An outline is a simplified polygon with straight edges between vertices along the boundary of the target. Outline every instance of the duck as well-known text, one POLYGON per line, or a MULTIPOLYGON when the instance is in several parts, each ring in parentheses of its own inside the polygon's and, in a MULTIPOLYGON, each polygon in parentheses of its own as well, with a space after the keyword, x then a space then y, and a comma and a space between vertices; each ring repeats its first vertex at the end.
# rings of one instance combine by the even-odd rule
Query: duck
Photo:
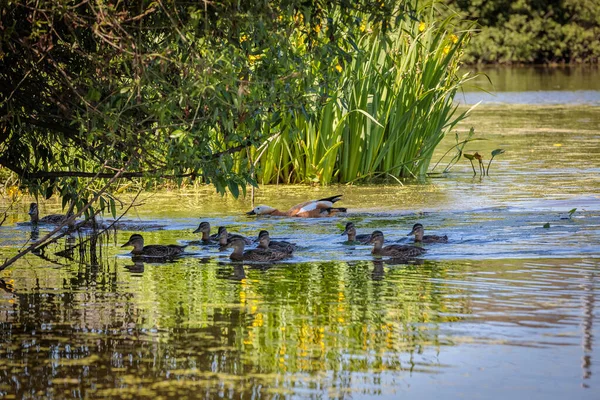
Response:
POLYGON ((296 244, 285 241, 271 241, 270 239, 269 232, 265 230, 260 230, 258 237, 258 248, 265 249, 280 251, 286 253, 290 254, 294 252, 296 248, 296 244))
POLYGON ((211 227, 209 222, 204 221, 199 224, 199 225, 197 229, 192 232, 195 233, 202 233, 202 236, 201 241, 205 243, 216 242, 218 241, 219 237, 218 238, 218 233, 216 234, 210 235, 210 231, 211 227))
POLYGON ((363 234, 357 235, 355 226, 353 222, 348 222, 345 227, 345 228, 344 232, 340 235, 347 235, 348 237, 348 242, 358 242, 362 244, 368 244, 370 243, 371 235, 369 234, 363 234))
POLYGON ((235 235, 227 242, 227 247, 231 247, 235 250, 230 254, 230 259, 234 261, 246 261, 269 262, 278 261, 290 256, 290 253, 285 253, 285 252, 262 248, 252 249, 244 251, 244 248, 246 243, 243 237, 235 235))
POLYGON ((141 234, 133 234, 126 243, 121 246, 122 247, 132 246, 135 248, 130 252, 135 256, 151 257, 162 258, 173 258, 182 254, 186 246, 174 245, 150 245, 144 246, 144 240, 141 234))
POLYGON ((377 230, 371 234, 370 243, 375 244, 371 254, 378 256, 388 256, 397 259, 407 259, 419 256, 426 252, 426 250, 420 247, 409 245, 404 245, 394 244, 383 247, 384 240, 384 236, 382 232, 377 230))
POLYGON ((69 217, 73 215, 72 211, 69 215, 53 214, 45 216, 40 219, 39 216, 39 208, 37 203, 32 202, 29 209, 28 214, 30 215, 30 219, 32 224, 54 224, 58 225, 64 223, 69 217))
POLYGON ((227 247, 228 241, 235 237, 240 238, 244 240, 245 244, 252 244, 253 242, 252 240, 248 238, 238 234, 234 234, 228 233, 226 228, 222 226, 218 228, 217 239, 218 237, 219 245, 222 247, 227 247))
POLYGON ((341 208, 333 207, 334 203, 341 199, 342 195, 338 195, 316 200, 312 200, 295 205, 285 212, 266 205, 260 205, 245 214, 250 215, 259 215, 282 216, 308 218, 333 216, 339 213, 347 212, 347 208, 341 208))
POLYGON ((415 243, 447 243, 448 239, 447 235, 442 236, 434 235, 424 235, 424 229, 422 224, 416 223, 413 227, 411 231, 407 236, 414 235, 415 239, 414 238, 415 243))

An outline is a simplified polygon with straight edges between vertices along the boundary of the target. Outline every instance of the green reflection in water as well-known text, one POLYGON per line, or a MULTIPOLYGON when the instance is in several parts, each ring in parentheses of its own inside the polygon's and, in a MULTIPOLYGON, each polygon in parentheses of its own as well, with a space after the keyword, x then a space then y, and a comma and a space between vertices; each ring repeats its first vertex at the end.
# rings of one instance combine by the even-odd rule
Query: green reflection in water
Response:
MULTIPOLYGON (((271 230, 273 236, 300 242, 304 246, 290 263, 267 266, 236 266, 228 261, 226 252, 192 246, 193 255, 168 264, 134 264, 119 247, 132 232, 120 232, 99 243, 96 257, 72 255, 73 261, 53 255, 68 244, 63 240, 47 251, 44 259, 32 254, 0 274, 0 394, 8 398, 54 397, 155 398, 208 397, 236 398, 381 396, 394 397, 405 391, 431 399, 440 395, 500 398, 527 393, 594 398, 600 372, 594 339, 600 336, 598 261, 600 171, 600 115, 594 107, 531 107, 480 107, 460 129, 464 132, 472 124, 487 141, 474 143, 467 149, 485 154, 498 147, 508 151, 496 160, 488 178, 472 177, 468 163, 459 163, 445 179, 430 179, 425 186, 417 184, 313 188, 296 186, 260 188, 256 201, 283 208, 304 200, 342 193, 360 234, 381 228, 390 240, 405 240, 411 224, 420 220, 433 233, 449 234, 450 244, 430 248, 422 265, 396 265, 372 261, 368 247, 342 246, 340 234, 345 219, 305 220, 247 218, 250 200, 215 197, 210 187, 152 194, 129 218, 163 224, 165 229, 143 232, 148 243, 174 243, 197 239, 191 232, 202 218, 231 227, 232 231, 254 236, 261 227, 271 230), (561 220, 561 213, 579 207, 572 220, 561 220), (508 388, 497 383, 511 381, 508 388)), ((29 226, 15 224, 27 219, 25 201, 0 230, 0 257, 5 258, 30 239, 29 226)), ((453 141, 447 137, 438 150, 440 155, 453 141)), ((60 205, 48 202, 46 212, 58 211, 60 205)))
POLYGON ((481 88, 487 91, 510 92, 559 90, 575 91, 580 90, 600 90, 600 67, 591 65, 581 65, 548 67, 550 66, 518 66, 514 67, 498 66, 490 66, 478 68, 464 68, 472 72, 479 72, 487 76, 479 76, 465 87, 465 91, 470 91, 481 88))

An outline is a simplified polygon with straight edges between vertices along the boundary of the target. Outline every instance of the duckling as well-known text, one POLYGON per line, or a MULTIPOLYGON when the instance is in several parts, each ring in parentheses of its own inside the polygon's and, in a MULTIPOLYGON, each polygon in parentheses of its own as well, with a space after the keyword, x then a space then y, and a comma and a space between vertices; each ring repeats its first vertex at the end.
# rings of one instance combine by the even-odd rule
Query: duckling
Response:
POLYGON ((375 244, 372 253, 373 255, 386 256, 399 259, 406 259, 415 257, 423 254, 426 250, 420 247, 409 245, 402 245, 394 244, 383 247, 384 239, 384 234, 380 231, 374 231, 371 235, 370 243, 375 244))
POLYGON ((219 227, 217 237, 219 241, 219 245, 222 247, 227 247, 228 243, 231 239, 235 237, 244 239, 245 244, 251 245, 254 242, 250 239, 238 234, 232 234, 228 233, 226 228, 224 227, 219 227))
POLYGON ((355 226, 353 222, 348 222, 342 235, 346 235, 347 233, 348 238, 348 242, 358 242, 362 244, 366 244, 370 243, 371 235, 369 234, 363 234, 357 235, 355 226))
POLYGON ((135 256, 140 256, 162 258, 173 258, 182 254, 186 246, 174 245, 150 245, 144 246, 144 240, 141 234, 132 234, 127 243, 123 244, 121 247, 133 246, 135 248, 130 252, 135 256))
POLYGON ((424 235, 424 229, 422 224, 418 223, 413 225, 413 227, 411 232, 406 236, 415 235, 415 243, 447 243, 448 239, 447 235, 442 236, 434 235, 424 235))
POLYGON ((258 240, 259 241, 258 248, 280 251, 289 254, 293 253, 296 248, 296 244, 285 241, 271 241, 270 239, 269 232, 265 230, 261 230, 259 233, 258 240))
POLYGON ((347 211, 347 208, 334 208, 333 204, 342 198, 342 194, 317 200, 312 200, 298 204, 286 211, 281 211, 269 206, 263 205, 259 205, 249 212, 245 213, 248 215, 263 215, 280 216, 301 217, 305 218, 318 217, 323 217, 332 216, 338 213, 347 211))
POLYGON ((244 251, 245 243, 246 245, 244 238, 236 235, 227 242, 227 247, 231 247, 235 250, 231 253, 230 258, 235 261, 250 261, 269 262, 281 260, 290 256, 289 253, 268 249, 258 248, 244 251))
POLYGON ((39 216, 39 211, 38 204, 34 202, 31 202, 28 214, 30 215, 30 219, 32 224, 56 224, 56 225, 64 223, 69 217, 73 215, 72 211, 69 215, 55 214, 47 215, 40 219, 39 216))
POLYGON ((209 222, 204 221, 200 223, 198 227, 193 233, 197 233, 201 232, 202 236, 201 241, 205 243, 216 242, 217 242, 219 238, 218 234, 216 234, 210 235, 210 229, 211 227, 209 222))

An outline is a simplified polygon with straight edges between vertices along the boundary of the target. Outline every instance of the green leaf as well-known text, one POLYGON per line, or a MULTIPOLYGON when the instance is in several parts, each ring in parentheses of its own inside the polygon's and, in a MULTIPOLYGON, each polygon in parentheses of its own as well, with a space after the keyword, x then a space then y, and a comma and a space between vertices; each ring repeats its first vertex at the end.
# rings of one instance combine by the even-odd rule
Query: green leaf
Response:
POLYGON ((110 204, 111 214, 113 218, 116 218, 116 204, 114 198, 111 197, 110 200, 110 204))
POLYGON ((53 186, 48 186, 46 189, 45 194, 45 198, 46 200, 50 199, 53 194, 53 186))
POLYGON ((547 228, 546 229, 550 228, 550 223, 545 223, 543 226, 543 228, 547 228))
POLYGON ((475 159, 474 155, 470 154, 468 154, 464 153, 463 156, 464 157, 468 159, 469 160, 473 160, 475 159))
POLYGON ((501 154, 505 153, 505 150, 503 149, 496 149, 491 152, 492 157, 494 157, 501 154))
POLYGON ((569 217, 570 219, 575 212, 576 212, 577 208, 574 208, 568 211, 569 217))
POLYGON ((229 183, 228 181, 228 186, 229 190, 234 197, 234 198, 238 198, 239 196, 239 188, 237 184, 237 183, 230 181, 229 183))

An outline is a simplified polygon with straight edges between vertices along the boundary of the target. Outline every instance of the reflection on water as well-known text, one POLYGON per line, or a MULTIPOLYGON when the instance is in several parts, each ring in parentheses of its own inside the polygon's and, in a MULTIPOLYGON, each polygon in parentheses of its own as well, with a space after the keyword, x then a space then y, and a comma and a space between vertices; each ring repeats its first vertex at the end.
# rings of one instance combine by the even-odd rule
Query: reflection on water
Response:
POLYGON ((464 87, 465 93, 457 96, 456 101, 463 104, 490 103, 542 105, 555 104, 579 104, 600 105, 600 68, 596 66, 565 66, 555 67, 539 66, 505 67, 490 66, 477 69, 468 69, 478 75, 464 87))
MULTIPOLYGON (((500 397, 462 377, 451 384, 445 379, 422 379, 428 376, 467 374, 489 378, 480 368, 507 361, 493 352, 482 361, 475 361, 481 353, 499 346, 534 358, 527 365, 503 367, 496 373, 510 375, 515 388, 534 384, 525 374, 541 348, 548 351, 536 364, 537 371, 553 381, 555 394, 573 391, 572 374, 554 375, 554 365, 541 363, 549 355, 571 372, 580 369, 581 384, 592 389, 598 372, 593 340, 598 314, 593 308, 593 299, 599 295, 600 285, 593 278, 600 263, 580 259, 536 262, 518 261, 425 262, 421 265, 389 265, 379 261, 302 263, 264 268, 211 261, 203 265, 190 257, 168 265, 146 264, 143 271, 130 271, 127 259, 117 259, 97 267, 73 264, 59 268, 15 269, 2 287, 0 311, 2 393, 25 397, 100 397, 159 396, 173 398, 200 393, 208 397, 246 397, 256 395, 292 394, 310 397, 366 396, 416 392, 431 383, 452 396, 467 390, 476 397, 500 397), (452 348, 462 348, 459 355, 452 348)), ((503 388, 502 396, 511 392, 510 388, 503 388)))
MULTIPOLYGON (((375 397, 464 398, 597 398, 600 388, 599 320, 600 220, 600 116, 593 107, 555 107, 551 108, 489 107, 476 111, 468 123, 459 127, 461 134, 472 124, 487 141, 473 142, 464 150, 488 156, 495 147, 507 150, 494 161, 488 178, 473 177, 469 164, 461 160, 446 178, 433 179, 426 185, 260 188, 256 202, 283 208, 307 199, 344 193, 343 205, 351 210, 347 218, 310 220, 246 217, 251 201, 217 197, 208 189, 167 192, 152 196, 129 217, 140 227, 161 227, 143 231, 146 243, 189 243, 199 238, 192 232, 202 220, 254 238, 260 229, 268 229, 274 237, 299 243, 295 256, 282 263, 268 265, 231 263, 228 250, 192 243, 185 257, 170 263, 149 263, 132 259, 121 246, 133 231, 118 231, 102 237, 67 236, 0 273, 0 398, 371 398, 375 397), (388 243, 409 243, 407 234, 414 223, 421 222, 429 234, 448 234, 450 243, 426 245, 427 255, 408 264, 393 260, 372 258, 369 246, 345 245, 341 233, 347 220, 355 222, 359 234, 382 230, 388 243)), ((32 231, 30 224, 16 224, 27 219, 26 203, 0 227, 0 257, 5 258, 47 232, 48 226, 32 231)), ((454 140, 447 137, 438 150, 440 157, 454 140)), ((59 203, 45 203, 52 211, 59 211, 59 203)))

